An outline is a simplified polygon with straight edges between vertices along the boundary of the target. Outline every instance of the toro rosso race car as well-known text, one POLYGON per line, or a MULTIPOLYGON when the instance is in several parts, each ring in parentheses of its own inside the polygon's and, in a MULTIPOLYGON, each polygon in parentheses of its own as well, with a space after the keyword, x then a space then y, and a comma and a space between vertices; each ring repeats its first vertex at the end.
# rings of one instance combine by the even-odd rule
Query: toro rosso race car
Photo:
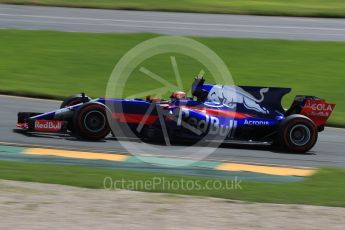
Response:
POLYGON ((121 135, 130 136, 134 135, 140 138, 151 140, 162 139, 167 136, 171 139, 218 141, 225 143, 242 143, 275 145, 283 148, 288 151, 297 152, 306 152, 314 146, 318 137, 318 132, 323 131, 326 122, 336 105, 314 96, 296 96, 290 108, 286 110, 281 107, 281 100, 284 95, 290 92, 290 88, 240 86, 226 85, 217 85, 205 84, 204 78, 196 77, 192 86, 192 97, 186 97, 185 92, 174 92, 169 100, 165 100, 147 97, 146 99, 118 99, 104 98, 92 99, 82 94, 75 95, 64 100, 60 109, 45 113, 19 112, 17 126, 28 132, 62 132, 92 140, 100 140, 111 133, 115 136, 121 135))

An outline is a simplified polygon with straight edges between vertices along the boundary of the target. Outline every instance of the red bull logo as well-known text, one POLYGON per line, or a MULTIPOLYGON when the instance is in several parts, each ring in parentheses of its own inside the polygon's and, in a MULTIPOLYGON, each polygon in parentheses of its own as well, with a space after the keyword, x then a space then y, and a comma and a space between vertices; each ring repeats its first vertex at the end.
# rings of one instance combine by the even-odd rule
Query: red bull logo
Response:
POLYGON ((219 85, 215 85, 209 92, 207 100, 213 102, 217 102, 223 105, 232 109, 236 108, 237 104, 242 104, 245 108, 259 112, 265 114, 269 114, 269 111, 264 107, 259 104, 264 101, 265 95, 269 90, 269 88, 264 88, 260 89, 260 98, 256 98, 252 95, 244 90, 240 87, 236 86, 219 85))
POLYGON ((36 120, 34 124, 34 129, 35 131, 48 132, 57 132, 61 131, 64 121, 50 120, 36 120))
POLYGON ((190 116, 190 111, 186 109, 181 109, 180 112, 179 117, 177 121, 177 125, 184 126, 188 129, 188 126, 196 129, 200 131, 199 135, 203 134, 220 135, 221 137, 228 138, 232 138, 234 137, 237 126, 237 121, 232 119, 228 119, 228 121, 223 124, 222 125, 219 119, 219 118, 205 114, 203 115, 203 119, 200 119, 196 117, 192 116, 190 116), (182 121, 184 121, 189 125, 184 125, 182 121))

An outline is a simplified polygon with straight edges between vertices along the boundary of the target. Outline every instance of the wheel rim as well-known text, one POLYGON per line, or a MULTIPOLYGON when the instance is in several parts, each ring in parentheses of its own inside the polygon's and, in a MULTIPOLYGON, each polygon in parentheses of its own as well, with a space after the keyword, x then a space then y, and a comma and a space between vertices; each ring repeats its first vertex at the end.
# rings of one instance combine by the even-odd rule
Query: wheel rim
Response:
POLYGON ((91 111, 87 113, 84 118, 84 125, 87 130, 94 133, 101 131, 105 127, 106 123, 105 121, 106 119, 104 114, 100 111, 91 111))
POLYGON ((290 139, 293 144, 297 146, 303 146, 307 144, 310 141, 311 137, 311 132, 309 128, 305 125, 300 124, 292 127, 290 131, 290 139))

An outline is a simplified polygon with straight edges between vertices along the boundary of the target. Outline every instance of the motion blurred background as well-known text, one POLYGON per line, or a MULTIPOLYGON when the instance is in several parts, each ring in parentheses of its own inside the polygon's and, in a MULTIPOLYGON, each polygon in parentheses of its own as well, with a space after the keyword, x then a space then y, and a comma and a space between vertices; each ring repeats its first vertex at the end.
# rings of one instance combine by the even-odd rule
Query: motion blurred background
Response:
MULTIPOLYGON (((293 91, 283 99, 283 107, 289 107, 295 95, 315 95, 337 105, 327 125, 339 128, 345 127, 345 103, 344 99, 345 67, 345 1, 339 0, 217 0, 50 0, 0 0, 0 94, 59 100, 76 93, 85 92, 93 98, 104 97, 108 80, 117 62, 132 48, 146 40, 163 35, 177 35, 189 37, 207 46, 220 56, 228 67, 236 85, 291 87, 293 91)), ((216 197, 225 199, 272 203, 342 207, 338 208, 313 207, 315 212, 303 206, 259 207, 256 212, 267 211, 261 218, 266 218, 268 225, 255 219, 257 213, 248 214, 253 207, 230 206, 239 210, 238 215, 250 221, 250 227, 275 229, 279 226, 303 229, 315 229, 319 228, 344 229, 343 214, 345 205, 344 130, 326 128, 325 134, 320 136, 320 143, 310 155, 296 155, 269 151, 255 148, 248 151, 241 149, 219 149, 217 163, 203 162, 202 169, 152 169, 150 165, 139 166, 136 159, 124 157, 125 165, 120 162, 110 166, 109 162, 76 159, 73 152, 54 153, 31 148, 50 148, 85 151, 107 152, 106 143, 87 143, 55 138, 46 138, 34 143, 25 137, 13 136, 16 141, 0 140, 0 179, 49 183, 91 188, 103 188, 103 177, 124 178, 140 181, 163 175, 170 181, 184 177, 194 181, 201 180, 204 185, 207 179, 233 179, 237 174, 245 178, 243 190, 230 192, 222 190, 202 191, 168 190, 158 187, 154 190, 136 189, 142 191, 216 197), (263 166, 273 163, 284 170, 307 170, 310 174, 272 175, 271 168, 260 168, 260 172, 249 173, 245 170, 239 170, 232 174, 215 172, 222 162, 232 160, 263 166), (294 220, 299 212, 303 213, 296 225, 282 224, 289 218, 294 220), (30 151, 43 153, 38 159, 28 155, 30 151), (327 213, 334 213, 333 219, 327 217, 327 213), (272 220, 270 213, 279 213, 272 220), (285 209, 291 214, 281 214, 285 209)), ((141 65, 173 84, 175 79, 170 57, 175 55, 185 91, 189 89, 194 77, 203 69, 205 78, 212 84, 214 78, 200 62, 180 54, 168 53, 151 57, 141 65)), ((229 206, 212 201, 198 206, 194 199, 189 206, 183 206, 186 202, 148 196, 139 201, 135 199, 132 204, 142 208, 139 217, 145 214, 145 204, 154 199, 158 200, 153 213, 165 208, 166 203, 176 213, 182 212, 177 204, 181 205, 186 209, 204 210, 210 207, 221 207, 229 213, 229 206)), ((36 185, 23 185, 0 181, 0 195, 4 198, 3 209, 11 208, 12 213, 20 214, 21 207, 10 206, 15 199, 10 192, 38 188, 48 192, 57 188, 36 185)), ((133 71, 124 91, 126 96, 160 87, 160 83, 145 78, 139 67, 133 71)), ((1 96, 3 108, 0 113, 1 119, 10 116, 15 120, 13 111, 21 110, 29 99, 9 99, 5 96, 1 96)), ((55 108, 61 102, 31 102, 41 109, 55 108)), ((2 227, 19 228, 8 214, 0 212, 0 216, 7 215, 2 227)), ((234 216, 221 216, 223 225, 209 225, 209 227, 227 228, 230 223, 226 221, 234 216)), ((31 217, 34 221, 45 210, 28 205, 24 207, 37 211, 31 217)), ((33 201, 26 192, 20 202, 27 204, 33 201)), ((193 220, 190 225, 198 229, 208 225, 202 221, 197 225, 193 220)), ((13 124, 3 122, 2 129, 11 132, 13 124)), ((214 220, 213 216, 197 212, 210 222, 214 220)), ((130 200, 132 194, 121 194, 117 197, 130 200)), ((70 195, 64 201, 77 200, 77 196, 70 195)), ((110 221, 119 213, 112 213, 106 221, 110 221)), ((100 193, 92 191, 87 197, 93 197, 100 193)), ((52 217, 47 217, 46 224, 55 221, 52 217)), ((100 214, 105 202, 95 211, 100 214)), ((248 225, 238 225, 239 229, 246 229, 248 225)), ((56 198, 46 197, 48 203, 56 198)), ((154 225, 145 225, 152 229, 158 228, 154 225)), ((117 204, 121 204, 120 200, 112 200, 117 204)), ((30 220, 22 218, 23 224, 30 220)), ((80 204, 85 204, 86 200, 80 200, 80 204)), ((131 210, 124 211, 130 216, 131 210)), ((123 185, 116 189, 125 189, 123 185)), ((169 97, 165 94, 156 96, 169 97)), ((73 219, 66 222, 73 224, 73 219)), ((32 202, 39 207, 43 205, 32 202)), ((118 228, 130 226, 125 224, 118 228)), ((126 206, 126 202, 118 208, 126 206)))

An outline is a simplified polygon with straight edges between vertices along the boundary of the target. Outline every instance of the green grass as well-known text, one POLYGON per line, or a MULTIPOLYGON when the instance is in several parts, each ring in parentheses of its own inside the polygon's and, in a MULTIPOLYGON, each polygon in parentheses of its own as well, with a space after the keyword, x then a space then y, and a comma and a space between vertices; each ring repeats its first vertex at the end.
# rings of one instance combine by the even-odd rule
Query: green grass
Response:
MULTIPOLYGON (((187 184, 198 184, 202 189, 208 183, 209 186, 212 182, 207 182, 211 178, 180 176, 142 172, 96 168, 92 168, 77 166, 70 166, 43 164, 35 164, 0 161, 0 179, 26 181, 59 184, 98 189, 104 188, 103 182, 105 177, 110 177, 114 181, 121 181, 123 178, 126 182, 123 187, 122 183, 116 183, 116 188, 133 188, 132 183, 140 184, 144 181, 157 181, 157 177, 162 179, 164 176, 164 183, 157 183, 153 186, 147 185, 147 189, 138 187, 139 191, 171 193, 202 196, 207 196, 248 201, 257 202, 288 203, 345 207, 345 184, 344 180, 345 174, 345 169, 325 168, 322 169, 316 174, 302 182, 286 183, 273 183, 253 182, 243 181, 240 183, 241 189, 208 189, 210 190, 196 189, 182 189, 182 184, 176 185, 177 181, 184 179, 184 187, 186 188, 187 184), (168 186, 169 183, 175 183, 174 188, 168 186)), ((217 186, 225 186, 226 180, 218 180, 217 186)), ((105 185, 111 186, 110 181, 105 185)), ((192 185, 188 185, 191 188, 192 185)))
MULTIPOLYGON (((46 96, 57 98, 62 98, 75 93, 83 91, 93 97, 104 96, 107 82, 114 67, 121 57, 130 49, 141 42, 158 35, 146 34, 96 34, 38 31, 0 30, 0 91, 5 93, 46 96)), ((287 108, 296 94, 315 95, 337 104, 329 123, 344 126, 345 124, 345 102, 344 98, 345 72, 345 42, 337 42, 287 41, 281 40, 208 38, 194 38, 198 41, 206 45, 217 53, 224 61, 230 69, 236 84, 243 85, 280 86, 293 88, 292 92, 282 101, 287 108)), ((193 79, 204 66, 192 59, 185 56, 173 54, 166 54, 151 58, 141 65, 167 79, 173 83, 174 74, 170 61, 170 55, 175 55, 185 88, 189 87, 193 79)), ((126 95, 131 95, 137 93, 138 89, 145 90, 153 89, 162 86, 157 82, 148 78, 136 69, 131 76, 125 91, 126 95)), ((212 82, 213 77, 206 70, 206 79, 212 82)))
POLYGON ((266 15, 277 15, 300 16, 327 17, 345 17, 345 2, 341 0, 330 0, 326 1, 322 0, 241 0, 219 0, 215 1, 209 0, 134 0, 57 0, 0 0, 1 3, 20 4, 47 5, 54 6, 84 7, 93 8, 123 9, 144 10, 172 11, 195 12, 220 13, 245 14, 266 15))

